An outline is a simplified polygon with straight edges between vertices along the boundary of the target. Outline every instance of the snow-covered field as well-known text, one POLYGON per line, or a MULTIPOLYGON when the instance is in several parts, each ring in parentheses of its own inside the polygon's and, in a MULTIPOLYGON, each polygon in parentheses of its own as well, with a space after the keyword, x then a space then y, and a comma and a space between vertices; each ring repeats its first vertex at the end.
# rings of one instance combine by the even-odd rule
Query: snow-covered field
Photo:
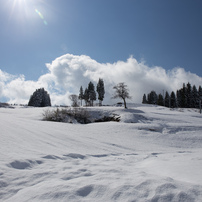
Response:
POLYGON ((166 108, 146 105, 135 105, 126 110, 119 107, 103 107, 91 108, 92 112, 99 110, 99 114, 116 114, 121 116, 121 122, 114 122, 94 123, 85 125, 42 121, 42 114, 45 108, 0 108, 0 201, 20 202, 27 201, 129 201, 159 201, 168 202, 172 201, 183 202, 202 201, 202 115, 196 110, 191 109, 171 110, 166 108))

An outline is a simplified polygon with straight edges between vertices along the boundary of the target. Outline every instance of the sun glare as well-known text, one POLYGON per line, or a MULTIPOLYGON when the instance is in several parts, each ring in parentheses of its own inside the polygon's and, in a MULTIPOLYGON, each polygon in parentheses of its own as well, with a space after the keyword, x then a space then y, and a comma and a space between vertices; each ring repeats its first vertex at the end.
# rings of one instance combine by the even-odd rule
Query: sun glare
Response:
POLYGON ((12 19, 14 18, 19 21, 19 20, 23 20, 29 16, 31 9, 31 5, 29 0, 10 0, 9 3, 10 5, 9 6, 11 10, 10 17, 12 19))
POLYGON ((48 24, 44 17, 44 16, 41 11, 45 9, 42 9, 43 3, 44 5, 44 0, 8 0, 10 9, 11 9, 10 18, 17 20, 17 21, 22 22, 35 19, 40 19, 40 17, 45 26, 46 25, 48 24), (38 18, 36 17, 38 14, 38 18))
POLYGON ((28 0, 13 0, 12 10, 13 9, 17 9, 22 7, 26 7, 28 2, 30 1, 28 0))

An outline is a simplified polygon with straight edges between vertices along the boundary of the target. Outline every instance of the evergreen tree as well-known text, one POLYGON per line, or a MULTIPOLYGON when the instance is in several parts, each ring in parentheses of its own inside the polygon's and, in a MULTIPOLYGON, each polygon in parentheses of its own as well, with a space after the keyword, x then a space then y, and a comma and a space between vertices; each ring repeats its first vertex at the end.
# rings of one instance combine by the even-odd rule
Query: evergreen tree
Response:
POLYGON ((176 106, 176 97, 174 91, 172 91, 170 97, 170 106, 171 108, 175 108, 176 106))
POLYGON ((86 106, 90 105, 89 104, 89 92, 87 88, 86 88, 84 92, 84 98, 86 106))
POLYGON ((193 107, 192 106, 192 104, 191 106, 193 98, 192 93, 192 87, 190 83, 188 82, 186 87, 186 91, 187 105, 186 107, 189 108, 193 107))
POLYGON ((202 87, 200 85, 199 87, 198 93, 199 99, 199 105, 200 111, 201 113, 201 109, 202 99, 202 87))
POLYGON ((158 97, 155 91, 152 91, 151 94, 152 99, 153 103, 151 104, 157 104, 157 101, 158 97))
POLYGON ((81 101, 81 107, 82 105, 82 101, 84 98, 84 94, 82 86, 80 88, 79 97, 78 97, 81 101))
POLYGON ((181 106, 182 108, 186 108, 187 106, 187 89, 184 83, 183 86, 181 93, 181 106))
POLYGON ((199 99, 202 100, 202 87, 200 86, 199 85, 198 93, 199 99))
POLYGON ((193 108, 197 108, 199 104, 199 94, 197 89, 195 85, 194 85, 192 89, 192 93, 193 97, 192 102, 192 106, 193 108))
POLYGON ((147 96, 147 103, 150 104, 151 104, 150 93, 148 93, 147 96))
POLYGON ((177 106, 181 108, 183 108, 187 107, 187 87, 186 89, 185 84, 183 84, 183 88, 182 88, 178 90, 177 91, 177 106))
POLYGON ((98 94, 99 106, 103 105, 102 104, 102 102, 104 98, 105 91, 104 87, 104 83, 103 79, 99 78, 99 80, 97 84, 97 92, 98 94))
POLYGON ((166 107, 170 107, 170 97, 168 92, 166 90, 165 97, 165 105, 166 107))
POLYGON ((30 96, 30 100, 29 101, 28 106, 41 107, 51 106, 51 102, 49 94, 47 93, 48 92, 43 89, 45 88, 42 88, 38 89, 34 92, 32 96, 30 96))
POLYGON ((147 104, 147 99, 145 93, 143 96, 142 102, 143 104, 147 104))
POLYGON ((96 94, 94 84, 91 82, 89 82, 88 86, 89 98, 90 102, 90 106, 93 106, 93 101, 97 100, 96 99, 96 94))
POLYGON ((148 104, 157 104, 157 97, 158 99, 156 92, 155 91, 151 91, 148 95, 148 104))
POLYGON ((159 94, 158 97, 157 101, 157 105, 164 106, 164 100, 162 94, 159 94))
POLYGON ((177 107, 181 107, 181 99, 182 101, 181 94, 181 90, 177 90, 176 95, 176 100, 177 104, 176 102, 177 106, 177 107))

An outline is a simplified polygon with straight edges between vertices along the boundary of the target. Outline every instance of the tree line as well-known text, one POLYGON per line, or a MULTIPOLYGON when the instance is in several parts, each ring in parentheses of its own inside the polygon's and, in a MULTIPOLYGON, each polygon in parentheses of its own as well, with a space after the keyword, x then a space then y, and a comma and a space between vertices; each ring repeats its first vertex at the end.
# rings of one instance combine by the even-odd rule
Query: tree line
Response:
POLYGON ((183 85, 183 87, 177 90, 176 93, 173 90, 169 95, 168 91, 165 92, 165 96, 161 94, 157 94, 153 89, 146 97, 146 94, 143 95, 142 103, 145 104, 154 104, 171 108, 177 108, 175 107, 182 108, 199 108, 201 107, 202 93, 202 87, 200 86, 199 85, 198 90, 194 84, 192 88, 192 85, 188 82, 185 86, 185 82, 183 85))
MULTIPOLYGON (((99 106, 102 106, 102 102, 104 98, 105 90, 104 83, 103 79, 99 78, 96 88, 95 92, 95 87, 93 83, 90 81, 87 88, 86 87, 84 91, 82 85, 80 88, 79 95, 73 94, 70 95, 69 98, 72 102, 72 107, 79 107, 79 100, 81 101, 81 105, 82 107, 82 102, 84 99, 86 107, 87 106, 93 106, 93 104, 97 97, 96 92, 96 91, 97 91, 99 103, 99 106)), ((37 89, 30 97, 29 101, 28 106, 41 107, 51 106, 51 103, 49 94, 43 89, 45 88, 39 88, 41 89, 37 89)), ((120 83, 119 83, 112 88, 115 90, 114 95, 110 98, 115 99, 119 98, 122 99, 124 103, 124 107, 127 108, 126 103, 126 99, 130 99, 132 98, 129 94, 129 90, 127 86, 124 82, 120 83)))
POLYGON ((79 92, 79 95, 73 94, 69 96, 69 97, 72 102, 72 106, 75 107, 79 106, 78 101, 79 99, 81 102, 81 106, 83 100, 85 101, 85 105, 88 106, 93 106, 94 102, 97 98, 96 91, 97 91, 99 103, 100 107, 102 104, 102 100, 103 102, 105 92, 104 83, 103 79, 99 78, 98 82, 96 86, 96 90, 95 91, 95 86, 91 81, 89 82, 88 87, 85 88, 85 91, 81 85, 79 92))
MULTIPOLYGON (((72 102, 72 106, 75 107, 79 106, 78 103, 78 98, 81 102, 81 106, 82 104, 82 100, 84 100, 86 106, 93 106, 93 103, 96 99, 96 95, 95 88, 94 84, 90 81, 87 88, 86 87, 84 92, 82 85, 80 88, 79 94, 78 96, 74 94, 69 96, 69 97, 72 102)), ((115 90, 114 95, 110 98, 115 99, 119 98, 122 99, 124 103, 124 107, 127 108, 126 103, 126 99, 130 99, 132 98, 129 94, 129 90, 124 82, 121 82, 114 86, 113 89, 115 90)), ((105 92, 104 83, 103 79, 99 78, 96 88, 97 94, 98 94, 99 106, 102 106, 102 100, 103 102, 105 92)))

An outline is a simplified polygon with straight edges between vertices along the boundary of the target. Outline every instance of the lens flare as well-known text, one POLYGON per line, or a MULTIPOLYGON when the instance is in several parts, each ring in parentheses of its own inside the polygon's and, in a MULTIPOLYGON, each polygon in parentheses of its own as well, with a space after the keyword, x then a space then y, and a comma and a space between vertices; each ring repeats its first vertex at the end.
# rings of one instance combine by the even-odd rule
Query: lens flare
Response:
POLYGON ((36 9, 35 10, 35 11, 43 21, 44 24, 47 25, 48 25, 47 21, 45 20, 43 14, 42 16, 41 12, 36 9))

